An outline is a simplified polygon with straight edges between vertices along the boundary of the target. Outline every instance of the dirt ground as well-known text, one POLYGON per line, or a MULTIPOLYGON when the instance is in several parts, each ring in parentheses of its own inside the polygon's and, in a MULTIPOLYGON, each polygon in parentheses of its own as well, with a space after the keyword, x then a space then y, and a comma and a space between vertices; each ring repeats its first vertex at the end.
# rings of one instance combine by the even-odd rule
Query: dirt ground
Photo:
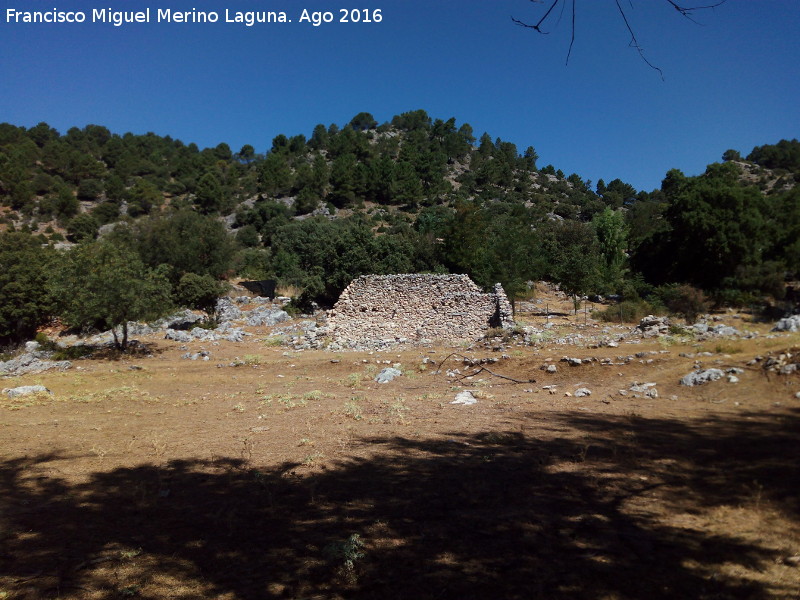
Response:
MULTIPOLYGON (((222 600, 285 598, 524 599, 800 599, 800 438, 800 377, 766 374, 751 358, 799 345, 799 334, 704 342, 659 340, 594 349, 546 342, 536 347, 428 347, 386 352, 294 351, 265 342, 266 329, 255 328, 246 343, 188 343, 188 351, 209 350, 210 361, 182 360, 186 347, 156 336, 139 337, 150 354, 77 360, 71 370, 2 379, 2 388, 42 383, 53 394, 0 401, 0 599, 216 598, 222 600), (704 367, 741 367, 740 382, 717 381, 691 388, 677 384, 700 361, 704 367), (527 382, 518 384, 485 371, 464 380, 470 371, 453 355, 437 373, 437 365, 453 352, 476 358, 507 357, 489 365, 491 372, 527 382), (628 363, 567 365, 562 356, 611 358, 646 352, 628 363), (404 375, 384 385, 373 381, 378 370, 398 362, 404 375), (657 383, 656 399, 627 391, 636 381, 657 383), (460 390, 471 390, 478 401, 473 405, 450 404, 460 390), (592 390, 589 397, 574 396, 580 386, 592 390), (550 358, 556 373, 541 370, 550 358)), ((582 317, 560 317, 555 331, 586 331, 582 317)), ((522 314, 523 322, 542 324, 542 317, 522 314)), ((763 333, 768 325, 747 324, 763 333)))

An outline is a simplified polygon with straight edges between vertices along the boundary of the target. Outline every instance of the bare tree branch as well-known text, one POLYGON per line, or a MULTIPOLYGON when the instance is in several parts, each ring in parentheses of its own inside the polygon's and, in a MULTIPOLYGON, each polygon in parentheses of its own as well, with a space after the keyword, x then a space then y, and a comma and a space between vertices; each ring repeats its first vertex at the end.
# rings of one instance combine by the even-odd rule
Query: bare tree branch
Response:
POLYGON ((571 35, 571 39, 566 60, 566 64, 568 65, 570 56, 571 55, 571 51, 573 47, 575 39, 575 13, 576 15, 575 4, 576 0, 572 0, 572 22, 571 35))
MULTIPOLYGON (((615 0, 616 6, 631 37, 629 46, 635 49, 643 61, 651 68, 658 72, 662 80, 664 80, 663 71, 648 60, 644 53, 644 49, 640 44, 623 8, 619 0, 615 0)), ((693 18, 696 11, 716 8, 727 2, 727 0, 720 0, 712 4, 699 6, 682 6, 674 0, 664 0, 684 17, 697 24, 702 25, 693 18)), ((549 31, 543 31, 541 27, 549 17, 556 6, 563 1, 562 8, 562 15, 567 0, 553 0, 541 19, 535 24, 528 23, 512 16, 511 19, 516 25, 534 30, 541 34, 549 34, 549 31)), ((572 0, 572 13, 571 36, 566 61, 568 65, 575 40, 576 18, 576 0, 572 0)), ((542 3, 543 0, 529 0, 535 3, 542 3)), ((633 1, 629 0, 630 8, 633 9, 633 1)), ((560 16, 556 26, 561 18, 560 16)))
MULTIPOLYGON (((544 32, 539 28, 542 24, 548 17, 551 12, 555 7, 561 0, 553 0, 551 5, 539 22, 534 25, 528 24, 512 17, 512 21, 516 24, 523 27, 530 28, 535 30, 541 34, 547 34, 550 32, 544 32)), ((536 0, 531 0, 531 2, 536 2, 536 0)))
POLYGON ((634 47, 637 51, 641 59, 650 67, 658 72, 662 80, 664 80, 664 76, 662 70, 654 65, 645 57, 643 48, 640 45, 632 28, 629 23, 626 15, 618 0, 615 0, 616 5, 631 36, 631 40, 629 44, 630 47, 634 47))
MULTIPOLYGON (((482 365, 473 365, 468 366, 476 371, 470 373, 466 373, 456 380, 460 381, 468 377, 473 377, 484 371, 493 376, 514 382, 515 383, 535 383, 536 379, 521 380, 505 375, 494 372, 482 365)), ((441 369, 445 362, 452 357, 460 357, 464 360, 471 360, 462 354, 454 352, 445 357, 439 364, 433 374, 438 375, 441 371, 441 369)))

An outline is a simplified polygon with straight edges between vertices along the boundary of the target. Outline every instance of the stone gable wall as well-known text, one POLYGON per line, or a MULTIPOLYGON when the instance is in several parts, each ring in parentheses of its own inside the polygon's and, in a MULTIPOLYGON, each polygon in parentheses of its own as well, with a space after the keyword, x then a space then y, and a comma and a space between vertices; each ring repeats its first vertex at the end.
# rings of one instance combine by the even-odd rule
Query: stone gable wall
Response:
POLYGON ((426 339, 452 340, 477 339, 490 327, 513 327, 511 306, 500 284, 496 284, 493 293, 485 293, 466 275, 429 275, 405 274, 401 275, 373 275, 357 277, 344 291, 328 316, 328 331, 333 341, 345 347, 372 346, 393 343, 411 343, 426 339))

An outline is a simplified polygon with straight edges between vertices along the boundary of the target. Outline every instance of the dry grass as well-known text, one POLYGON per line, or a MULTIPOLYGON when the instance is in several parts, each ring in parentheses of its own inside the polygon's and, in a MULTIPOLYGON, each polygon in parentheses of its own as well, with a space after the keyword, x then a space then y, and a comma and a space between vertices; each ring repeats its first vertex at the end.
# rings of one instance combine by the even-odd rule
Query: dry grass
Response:
MULTIPOLYGON (((179 345, 156 339, 156 356, 81 361, 81 370, 8 379, 3 388, 38 383, 54 391, 52 397, 0 402, 0 594, 10 599, 215 598, 524 598, 785 599, 799 596, 800 570, 783 561, 800 552, 800 399, 800 377, 767 376, 746 364, 754 355, 792 346, 792 336, 725 342, 700 344, 677 340, 651 364, 636 359, 625 365, 566 367, 557 362, 564 355, 607 357, 663 349, 657 339, 629 347, 590 349, 543 344, 537 349, 523 347, 491 367, 494 371, 538 383, 518 385, 486 375, 456 383, 434 370, 411 369, 387 385, 373 382, 375 355, 342 352, 336 364, 326 352, 308 351, 285 358, 283 348, 265 347, 255 335, 251 341, 214 347, 211 364, 181 360, 179 345), (746 367, 737 385, 721 380, 698 389, 678 386, 679 378, 693 369, 695 359, 678 356, 706 348, 715 353, 702 365, 746 367), (618 394, 635 382, 657 382, 658 399, 618 394), (479 402, 469 407, 449 404, 459 389, 471 390, 479 402), (249 368, 221 368, 237 356, 256 357, 249 368), (560 365, 555 375, 538 370, 547 357, 560 365), (579 386, 593 390, 590 398, 565 397, 579 386), (556 385, 553 396, 541 388, 556 385)), ((417 366, 425 355, 439 362, 454 349, 441 347, 433 353, 411 349, 377 357, 417 366)))
POLYGON ((292 298, 297 298, 304 292, 304 288, 295 285, 289 284, 281 284, 276 287, 275 292, 277 296, 282 296, 292 298))

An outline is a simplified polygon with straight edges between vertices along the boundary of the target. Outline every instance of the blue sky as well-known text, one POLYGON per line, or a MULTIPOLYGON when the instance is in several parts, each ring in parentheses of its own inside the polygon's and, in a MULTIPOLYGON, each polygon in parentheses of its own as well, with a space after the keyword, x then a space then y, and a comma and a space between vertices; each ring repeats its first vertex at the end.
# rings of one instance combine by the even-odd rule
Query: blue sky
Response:
POLYGON ((263 153, 277 133, 310 135, 315 124, 345 124, 360 111, 371 112, 380 123, 401 112, 423 108, 433 117, 471 123, 477 135, 485 132, 516 144, 521 152, 531 144, 540 155, 539 166, 548 164, 590 180, 621 178, 639 189, 654 190, 671 167, 696 175, 730 147, 746 154, 756 145, 800 137, 800 4, 794 0, 730 0, 716 9, 696 13, 698 25, 683 18, 664 0, 620 0, 650 61, 664 71, 664 81, 628 47, 629 37, 613 0, 577 0, 576 39, 569 65, 565 65, 570 32, 570 2, 556 28, 559 10, 553 12, 552 34, 543 36, 512 24, 511 16, 535 22, 549 4, 517 0, 360 0, 356 3, 308 0, 0 0, 0 120, 30 128, 42 120, 61 131, 91 123, 103 125, 117 133, 150 131, 206 147, 227 141, 234 151, 249 143, 263 153), (285 11, 293 23, 259 25, 158 23, 113 25, 89 22, 91 9, 140 10, 146 7, 181 10, 234 11, 285 11), (381 9, 382 23, 311 25, 297 22, 304 8, 310 11, 346 8, 381 9), (5 18, 8 10, 83 10, 90 14, 85 24, 8 24, 5 18))

